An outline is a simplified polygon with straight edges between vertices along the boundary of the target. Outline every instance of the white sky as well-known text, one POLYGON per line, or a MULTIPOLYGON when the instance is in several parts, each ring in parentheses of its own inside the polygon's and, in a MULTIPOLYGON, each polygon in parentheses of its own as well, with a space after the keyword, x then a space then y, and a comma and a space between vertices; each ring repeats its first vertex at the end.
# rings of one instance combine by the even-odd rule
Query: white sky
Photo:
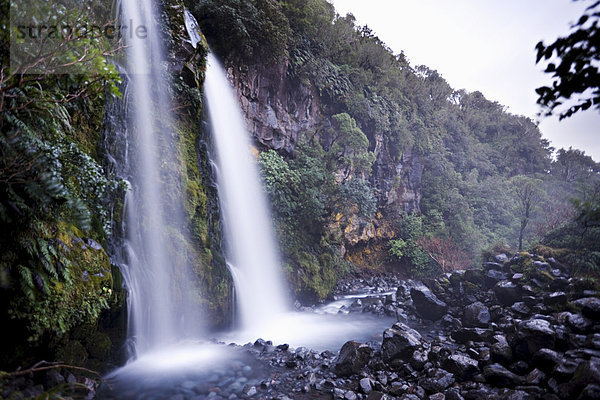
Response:
MULTIPOLYGON (((542 72, 542 67, 535 64, 535 46, 541 38, 548 44, 560 35, 568 35, 570 23, 576 22, 589 2, 573 2, 569 0, 331 0, 340 16, 352 12, 360 25, 368 25, 396 54, 403 50, 413 66, 423 64, 438 71, 454 89, 479 90, 489 99, 507 106, 509 112, 526 115, 538 121, 535 87, 550 84, 550 76, 542 72)), ((557 148, 573 146, 582 150, 600 162, 600 112, 589 110, 558 123, 558 117, 541 118, 540 128, 544 136, 557 148)))

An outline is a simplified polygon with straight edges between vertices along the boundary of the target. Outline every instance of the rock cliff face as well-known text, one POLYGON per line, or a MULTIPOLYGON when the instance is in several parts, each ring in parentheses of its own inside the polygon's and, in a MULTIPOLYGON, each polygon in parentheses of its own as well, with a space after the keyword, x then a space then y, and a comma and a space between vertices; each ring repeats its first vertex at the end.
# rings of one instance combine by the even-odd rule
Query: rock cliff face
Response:
MULTIPOLYGON (((306 83, 299 83, 288 75, 288 62, 282 62, 274 65, 228 66, 228 73, 237 91, 242 109, 250 130, 259 146, 265 149, 273 149, 288 155, 292 155, 300 138, 307 133, 319 135, 322 130, 330 125, 326 107, 315 88, 306 83)), ((421 178, 423 171, 422 157, 409 150, 398 159, 390 154, 382 133, 362 128, 369 139, 371 150, 377 155, 370 180, 376 190, 379 211, 376 218, 369 221, 357 216, 348 216, 335 224, 343 233, 345 243, 342 251, 355 263, 362 264, 365 248, 372 252, 382 252, 381 240, 394 237, 393 227, 387 221, 387 216, 396 215, 401 211, 409 212, 418 211, 421 198, 421 178)))
POLYGON ((303 133, 317 130, 324 118, 321 112, 317 93, 313 88, 303 85, 298 86, 287 79, 286 74, 288 66, 284 63, 267 66, 237 67, 228 67, 228 73, 234 84, 239 96, 241 106, 247 120, 249 129, 258 143, 267 148, 283 151, 289 154, 293 153, 299 138, 303 133))

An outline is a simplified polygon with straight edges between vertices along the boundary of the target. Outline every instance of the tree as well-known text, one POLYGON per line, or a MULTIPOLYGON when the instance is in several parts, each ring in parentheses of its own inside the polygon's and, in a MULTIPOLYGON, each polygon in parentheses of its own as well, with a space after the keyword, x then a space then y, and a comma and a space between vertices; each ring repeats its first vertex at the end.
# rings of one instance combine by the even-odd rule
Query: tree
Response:
POLYGON ((520 175, 514 177, 512 181, 514 193, 516 197, 517 208, 517 212, 520 218, 519 239, 519 251, 523 250, 523 239, 524 233, 537 207, 542 201, 544 192, 541 188, 542 180, 520 175))
POLYGON ((469 263, 468 257, 462 252, 450 238, 442 238, 433 236, 431 237, 422 237, 417 242, 427 254, 441 269, 445 273, 450 271, 464 269, 469 263))
POLYGON ((537 102, 547 110, 546 115, 551 115, 566 99, 571 105, 567 104, 568 109, 559 111, 559 120, 572 116, 577 111, 584 111, 592 107, 600 111, 600 58, 600 1, 594 0, 593 4, 587 8, 577 23, 572 26, 572 31, 569 36, 557 38, 555 42, 547 46, 541 41, 536 46, 537 53, 536 64, 543 60, 548 63, 545 70, 546 73, 552 74, 553 80, 551 87, 546 86, 535 89, 539 96, 537 102), (578 95, 576 99, 572 99, 573 95, 578 95))
POLYGON ((329 153, 336 165, 333 166, 343 171, 343 181, 345 181, 353 175, 360 177, 370 174, 372 165, 375 160, 375 154, 368 150, 369 144, 368 138, 357 125, 356 121, 347 113, 332 115, 332 128, 330 131, 330 140, 329 153))
POLYGON ((594 175, 600 173, 600 164, 596 163, 590 156, 585 155, 584 151, 570 148, 568 150, 560 149, 557 153, 556 160, 552 165, 552 173, 566 182, 572 182, 591 178, 594 175))

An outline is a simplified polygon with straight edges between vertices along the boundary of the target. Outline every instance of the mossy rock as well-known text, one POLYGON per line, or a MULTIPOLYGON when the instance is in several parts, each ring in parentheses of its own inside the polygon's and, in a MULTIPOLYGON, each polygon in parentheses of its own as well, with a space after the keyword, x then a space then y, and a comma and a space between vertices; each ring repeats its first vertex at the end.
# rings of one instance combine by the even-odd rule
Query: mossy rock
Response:
POLYGON ((481 287, 478 285, 468 281, 464 281, 463 283, 463 287, 466 293, 473 294, 475 294, 481 291, 481 287))
POLYGON ((479 269, 469 269, 465 271, 464 276, 465 281, 469 282, 476 285, 482 286, 484 283, 485 279, 483 274, 483 270, 479 269))
POLYGON ((106 360, 109 356, 112 345, 112 343, 108 335, 100 332, 95 332, 92 336, 87 342, 86 348, 90 356, 99 360, 106 360))
POLYGON ((464 272, 460 272, 456 271, 452 273, 448 279, 453 288, 458 288, 463 281, 464 279, 464 272))
POLYGON ((70 341, 57 352, 56 356, 57 360, 65 363, 71 365, 80 366, 84 365, 88 358, 88 354, 85 348, 80 341, 76 340, 70 341))
MULTIPOLYGON (((72 329, 81 324, 95 325, 102 310, 107 309, 112 292, 112 278, 110 261, 107 254, 98 243, 86 237, 74 226, 61 222, 50 231, 53 235, 42 240, 57 241, 61 250, 61 259, 55 261, 68 273, 68 278, 50 278, 47 293, 38 292, 33 296, 18 296, 12 299, 10 305, 11 319, 22 322, 28 329, 26 340, 34 346, 44 337, 55 340, 65 336, 72 329)), ((83 332, 80 337, 86 336, 83 332)))
POLYGON ((546 258, 552 257, 557 258, 558 258, 568 253, 568 249, 556 249, 548 246, 542 245, 541 244, 536 246, 533 250, 534 253, 546 258))
POLYGON ((527 276, 531 271, 534 260, 530 254, 526 252, 519 253, 516 261, 510 260, 509 265, 511 270, 516 273, 521 273, 527 276))

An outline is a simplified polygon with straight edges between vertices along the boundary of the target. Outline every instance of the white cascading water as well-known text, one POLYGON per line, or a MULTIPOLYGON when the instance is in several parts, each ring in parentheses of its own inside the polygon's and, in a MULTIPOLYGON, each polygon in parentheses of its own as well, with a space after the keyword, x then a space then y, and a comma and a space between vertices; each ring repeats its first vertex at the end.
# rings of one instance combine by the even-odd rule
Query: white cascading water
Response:
POLYGON ((229 265, 236 289, 237 313, 239 317, 242 329, 263 334, 276 319, 289 309, 277 246, 275 242, 271 217, 261 182, 257 164, 253 156, 249 134, 231 85, 223 68, 213 54, 209 54, 204 89, 217 156, 218 170, 217 177, 221 209, 224 220, 228 249, 229 265))
POLYGON ((163 41, 156 24, 157 14, 152 0, 120 0, 120 14, 122 24, 133 30, 143 27, 146 34, 124 34, 126 45, 126 73, 127 83, 125 104, 127 126, 123 127, 127 148, 125 166, 120 168, 120 175, 130 182, 125 201, 125 265, 123 275, 128 291, 128 301, 129 337, 133 339, 133 355, 137 356, 171 343, 182 338, 186 332, 193 330, 197 316, 189 306, 189 281, 188 266, 179 254, 173 254, 177 248, 176 238, 184 237, 183 228, 185 224, 181 207, 167 200, 172 192, 181 193, 180 189, 166 182, 177 181, 178 177, 168 176, 164 166, 178 163, 171 125, 168 80, 163 72, 165 58, 162 46, 163 41))

